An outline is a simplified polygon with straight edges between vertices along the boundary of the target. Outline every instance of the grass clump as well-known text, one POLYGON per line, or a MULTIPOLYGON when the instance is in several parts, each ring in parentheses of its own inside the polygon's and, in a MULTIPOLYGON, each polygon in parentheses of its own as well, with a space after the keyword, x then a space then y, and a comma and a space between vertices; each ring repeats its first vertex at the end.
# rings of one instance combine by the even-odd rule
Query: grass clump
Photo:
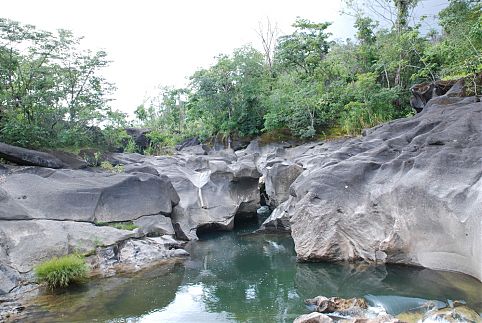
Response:
POLYGON ((88 268, 83 256, 74 254, 59 257, 55 257, 38 265, 35 269, 36 278, 39 283, 46 283, 49 288, 53 289, 61 287, 66 287, 72 284, 80 283, 86 280, 88 272, 88 268))
POLYGON ((130 221, 126 221, 128 222, 98 222, 97 221, 96 226, 108 226, 121 230, 126 230, 130 231, 134 230, 139 227, 137 226, 130 221))

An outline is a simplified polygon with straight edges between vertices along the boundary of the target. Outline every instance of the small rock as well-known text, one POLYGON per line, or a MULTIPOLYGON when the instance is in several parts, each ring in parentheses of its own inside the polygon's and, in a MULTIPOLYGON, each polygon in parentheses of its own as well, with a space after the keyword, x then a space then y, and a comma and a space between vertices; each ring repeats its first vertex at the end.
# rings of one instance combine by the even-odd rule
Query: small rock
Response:
POLYGON ((317 312, 313 312, 313 313, 302 315, 296 318, 293 323, 330 323, 334 321, 328 316, 317 312))
POLYGON ((305 300, 305 304, 315 305, 317 312, 323 313, 327 313, 347 311, 351 311, 361 309, 367 309, 368 307, 367 303, 364 299, 360 298, 345 299, 337 297, 333 297, 329 298, 322 296, 318 296, 313 299, 309 299, 305 300))

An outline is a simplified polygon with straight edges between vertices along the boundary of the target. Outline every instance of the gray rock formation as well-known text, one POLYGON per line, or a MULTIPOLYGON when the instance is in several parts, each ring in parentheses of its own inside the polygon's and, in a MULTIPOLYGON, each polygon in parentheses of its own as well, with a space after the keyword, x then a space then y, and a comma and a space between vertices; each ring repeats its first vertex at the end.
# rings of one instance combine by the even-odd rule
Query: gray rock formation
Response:
POLYGON ((0 210, 0 219, 42 219, 93 222, 114 222, 135 220, 141 216, 159 214, 170 214, 173 206, 179 202, 179 198, 167 178, 144 173, 128 174, 116 174, 98 173, 70 170, 49 171, 42 173, 25 173, 20 170, 15 173, 7 176, 4 183, 0 185, 0 202, 3 206, 0 210))
POLYGON ((49 259, 55 256, 62 256, 73 252, 86 253, 91 252, 99 246, 107 246, 136 236, 136 232, 120 230, 106 226, 99 227, 89 223, 84 223, 68 221, 34 220, 28 221, 1 221, 0 226, 0 262, 21 273, 29 272, 36 264, 49 259))
MULTIPOLYGON (((397 120, 366 131, 365 136, 332 145, 326 153, 308 157, 305 152, 297 161, 306 169, 290 187, 289 212, 283 213, 291 218, 291 230, 298 258, 307 261, 327 260, 334 261, 363 261, 410 264, 437 269, 463 272, 482 280, 482 223, 481 219, 482 191, 482 103, 475 103, 473 98, 452 98, 448 101, 432 99, 423 112, 412 118, 397 120)), ((319 151, 323 145, 312 148, 319 151)))
POLYGON ((167 235, 173 235, 175 234, 171 219, 161 214, 156 214, 158 215, 146 216, 141 217, 133 221, 134 225, 140 228, 141 231, 146 235, 152 235, 156 236, 167 235))
POLYGON ((283 202, 285 202, 289 197, 289 189, 291 185, 303 171, 302 167, 296 164, 287 162, 280 162, 268 167, 266 171, 266 178, 265 182, 266 188, 266 192, 270 198, 269 202, 271 206, 276 207, 283 202))
POLYGON ((52 155, 47 153, 14 146, 3 143, 0 142, 0 157, 10 162, 20 165, 33 166, 37 166, 53 168, 61 168, 65 166, 61 160, 56 157, 52 155))
POLYGON ((197 239, 196 232, 198 228, 207 228, 225 230, 233 229, 235 216, 242 216, 246 214, 254 215, 259 205, 259 192, 258 183, 260 175, 253 160, 245 159, 234 160, 236 155, 224 153, 218 154, 194 156, 181 154, 171 157, 147 157, 145 162, 153 166, 162 174, 168 177, 180 198, 180 202, 174 209, 171 217, 177 236, 183 239, 197 239))

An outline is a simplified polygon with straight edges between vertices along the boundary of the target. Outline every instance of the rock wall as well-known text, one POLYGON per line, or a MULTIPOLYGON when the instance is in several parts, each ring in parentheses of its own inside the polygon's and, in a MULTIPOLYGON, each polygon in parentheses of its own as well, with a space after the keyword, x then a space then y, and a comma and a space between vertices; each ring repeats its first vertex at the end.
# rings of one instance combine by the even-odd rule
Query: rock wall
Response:
POLYGON ((306 169, 291 186, 289 200, 279 206, 265 224, 289 222, 298 258, 304 261, 364 261, 386 263, 398 263, 422 266, 435 269, 459 271, 482 280, 482 103, 474 102, 474 98, 439 97, 431 100, 421 113, 411 118, 398 120, 367 130, 364 136, 331 144, 320 154, 323 144, 297 147, 298 157, 293 157, 293 149, 286 151, 285 155, 306 169))

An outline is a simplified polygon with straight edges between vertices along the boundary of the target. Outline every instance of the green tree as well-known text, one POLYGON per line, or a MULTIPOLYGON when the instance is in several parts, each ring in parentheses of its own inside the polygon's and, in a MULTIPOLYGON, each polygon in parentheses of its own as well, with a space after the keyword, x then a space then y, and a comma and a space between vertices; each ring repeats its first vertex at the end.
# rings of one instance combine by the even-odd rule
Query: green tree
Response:
POLYGON ((104 51, 94 52, 80 49, 81 38, 76 38, 70 31, 60 30, 56 33, 38 30, 34 26, 21 24, 17 22, 1 18, 0 23, 0 138, 5 141, 24 146, 34 147, 84 145, 96 139, 96 135, 92 128, 107 119, 111 110, 108 104, 114 87, 101 76, 100 72, 109 62, 104 51))
POLYGON ((190 118, 200 118, 205 125, 208 134, 213 135, 221 133, 225 135, 236 134, 242 136, 258 134, 263 126, 263 118, 265 111, 263 100, 267 86, 269 74, 262 54, 251 47, 244 47, 234 51, 232 56, 221 55, 217 58, 217 62, 209 68, 197 71, 191 78, 193 93, 190 100, 189 111, 190 118))
POLYGON ((281 36, 278 40, 278 44, 275 55, 278 65, 286 69, 294 68, 300 70, 308 75, 312 75, 320 64, 328 52, 330 47, 330 43, 327 39, 332 35, 325 30, 332 24, 327 22, 323 23, 315 23, 299 17, 293 25, 296 29, 294 33, 285 36, 281 36))

